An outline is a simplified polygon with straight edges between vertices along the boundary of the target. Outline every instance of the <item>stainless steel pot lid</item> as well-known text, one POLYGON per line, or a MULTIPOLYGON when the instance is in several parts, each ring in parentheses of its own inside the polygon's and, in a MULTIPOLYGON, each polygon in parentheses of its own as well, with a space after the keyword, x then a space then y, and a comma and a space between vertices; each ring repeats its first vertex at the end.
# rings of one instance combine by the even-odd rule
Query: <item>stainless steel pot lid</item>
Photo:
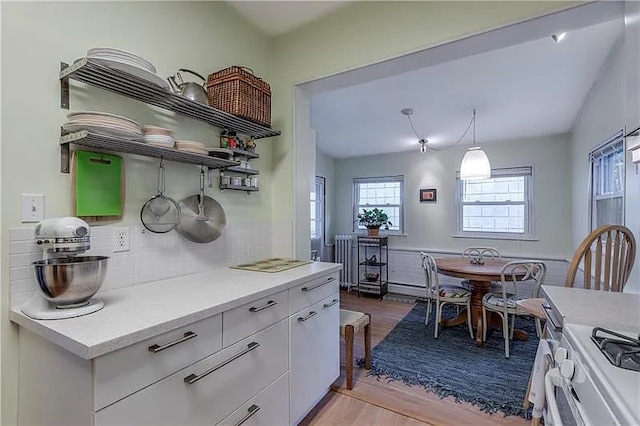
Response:
POLYGON ((226 215, 221 205, 214 199, 204 195, 204 168, 201 168, 200 179, 200 194, 188 196, 179 203, 181 214, 180 221, 175 230, 188 240, 198 243, 209 243, 219 238, 226 224, 226 215))
POLYGON ((177 202, 171 198, 163 195, 165 188, 165 184, 163 160, 161 159, 158 171, 158 194, 145 203, 142 208, 140 214, 141 221, 145 228, 154 233, 165 233, 170 231, 178 225, 181 215, 181 210, 177 202))

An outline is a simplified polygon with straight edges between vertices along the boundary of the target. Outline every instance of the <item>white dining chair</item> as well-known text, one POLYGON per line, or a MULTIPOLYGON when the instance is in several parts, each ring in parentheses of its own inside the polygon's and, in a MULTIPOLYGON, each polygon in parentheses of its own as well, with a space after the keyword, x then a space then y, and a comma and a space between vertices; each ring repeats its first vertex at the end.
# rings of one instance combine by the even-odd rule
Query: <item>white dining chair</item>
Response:
POLYGON ((471 292, 459 286, 441 285, 439 283, 437 266, 433 257, 427 253, 421 252, 422 260, 422 266, 425 271, 426 297, 427 301, 427 310, 425 320, 425 325, 428 325, 431 312, 432 303, 435 303, 436 314, 434 330, 434 338, 438 339, 439 325, 442 320, 442 313, 443 307, 447 304, 466 307, 469 314, 467 316, 467 323, 470 335, 472 339, 474 338, 470 312, 471 312, 471 292))
MULTIPOLYGON (((509 345, 513 335, 516 316, 532 316, 515 302, 519 300, 538 297, 540 287, 543 283, 546 273, 546 266, 544 262, 536 260, 527 260, 523 261, 513 261, 504 265, 501 271, 501 293, 488 293, 483 297, 482 304, 483 332, 483 341, 486 341, 486 332, 488 327, 487 318, 487 311, 498 314, 502 320, 502 328, 505 345, 505 357, 509 359, 509 345), (511 318, 511 324, 508 323, 511 318)), ((540 319, 534 316, 538 338, 542 335, 540 319)))

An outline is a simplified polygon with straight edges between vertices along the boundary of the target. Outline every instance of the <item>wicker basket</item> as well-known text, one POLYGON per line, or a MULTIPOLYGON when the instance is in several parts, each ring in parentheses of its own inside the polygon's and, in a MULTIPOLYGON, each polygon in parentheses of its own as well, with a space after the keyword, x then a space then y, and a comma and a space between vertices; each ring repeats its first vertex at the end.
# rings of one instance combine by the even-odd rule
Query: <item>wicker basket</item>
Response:
POLYGON ((252 70, 238 66, 233 66, 213 73, 208 76, 206 87, 210 106, 234 115, 265 126, 271 127, 271 92, 269 84, 254 75, 252 70))

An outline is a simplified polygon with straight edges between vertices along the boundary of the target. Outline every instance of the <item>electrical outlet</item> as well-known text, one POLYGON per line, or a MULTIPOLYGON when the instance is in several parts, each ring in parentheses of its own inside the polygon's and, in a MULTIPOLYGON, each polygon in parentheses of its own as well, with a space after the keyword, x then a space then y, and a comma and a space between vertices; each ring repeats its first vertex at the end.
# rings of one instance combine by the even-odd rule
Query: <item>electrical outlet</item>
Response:
POLYGON ((113 230, 113 252, 125 252, 130 251, 130 233, 128 227, 114 227, 113 230))

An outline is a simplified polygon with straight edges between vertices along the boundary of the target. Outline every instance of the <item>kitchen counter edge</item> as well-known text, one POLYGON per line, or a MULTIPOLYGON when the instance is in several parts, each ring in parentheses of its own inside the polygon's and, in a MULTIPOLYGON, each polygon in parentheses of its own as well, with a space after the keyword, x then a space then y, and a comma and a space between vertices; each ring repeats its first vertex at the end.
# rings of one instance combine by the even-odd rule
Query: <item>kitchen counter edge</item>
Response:
POLYGON ((24 315, 18 306, 10 310, 10 320, 20 326, 84 359, 89 360, 161 334, 223 312, 280 291, 286 290, 300 284, 338 271, 342 268, 341 264, 316 262, 274 274, 223 268, 156 281, 98 293, 96 297, 105 301, 105 309, 89 315, 63 320, 36 320, 24 315), (155 317, 146 322, 135 318, 140 325, 136 327, 124 327, 129 322, 122 315, 131 315, 132 321, 137 312, 148 312, 153 309, 155 317), (210 305, 201 298, 220 289, 224 293, 225 285, 235 286, 234 291, 211 298, 210 305), (114 326, 106 333, 102 330, 104 337, 96 338, 92 331, 99 336, 101 323, 122 324, 122 333, 114 326), (176 294, 163 295, 159 299, 149 298, 149 294, 163 290, 176 294), (211 274, 223 274, 223 280, 211 283, 211 274), (242 291, 243 281, 252 285, 242 291), (157 311, 166 313, 165 317, 158 316, 157 311), (198 305, 191 309, 187 307, 194 302, 198 305), (262 285, 256 283, 263 280, 262 285))

